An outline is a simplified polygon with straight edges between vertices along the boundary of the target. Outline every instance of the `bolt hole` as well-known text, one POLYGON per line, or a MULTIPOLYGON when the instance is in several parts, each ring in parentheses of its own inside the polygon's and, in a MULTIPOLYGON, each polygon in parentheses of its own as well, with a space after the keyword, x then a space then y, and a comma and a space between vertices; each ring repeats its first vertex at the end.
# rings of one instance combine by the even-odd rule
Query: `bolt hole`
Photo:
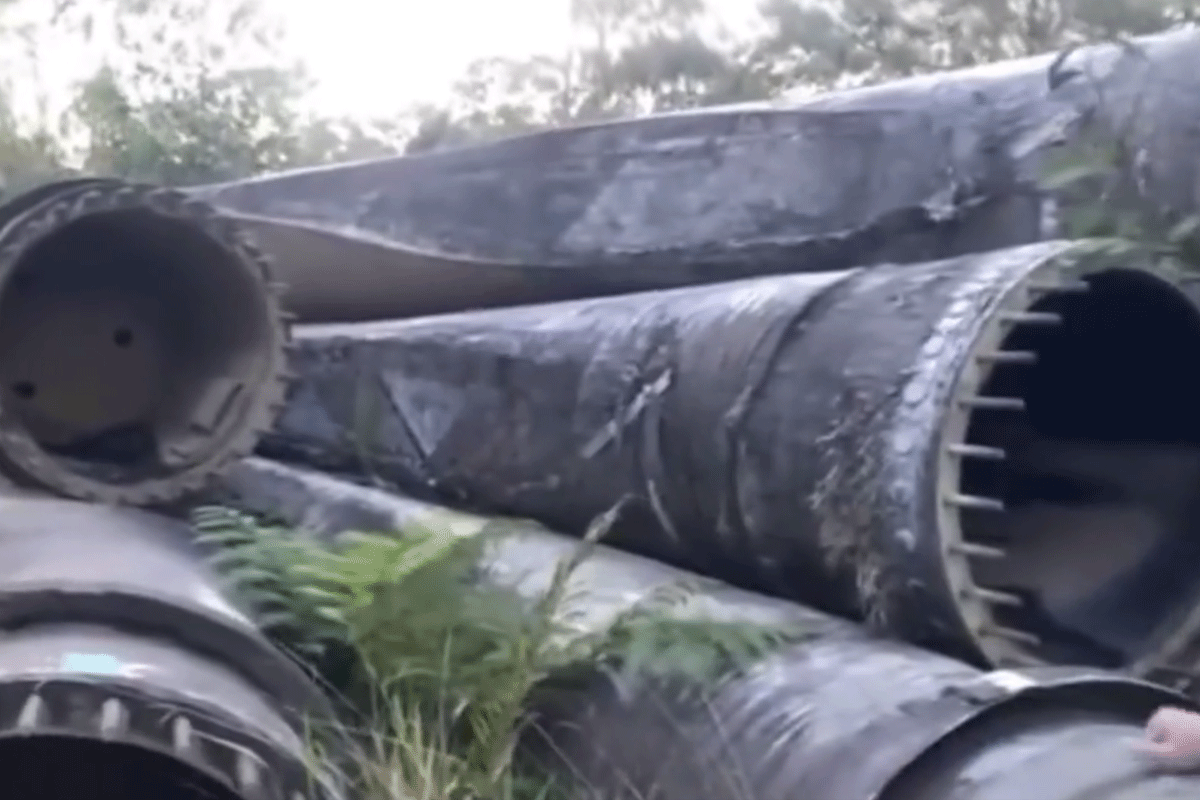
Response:
POLYGON ((37 387, 32 381, 21 381, 12 385, 12 390, 17 397, 27 400, 34 398, 37 393, 37 387))
POLYGON ((122 327, 117 329, 113 335, 113 342, 119 347, 125 348, 130 346, 133 341, 133 333, 130 329, 122 327))

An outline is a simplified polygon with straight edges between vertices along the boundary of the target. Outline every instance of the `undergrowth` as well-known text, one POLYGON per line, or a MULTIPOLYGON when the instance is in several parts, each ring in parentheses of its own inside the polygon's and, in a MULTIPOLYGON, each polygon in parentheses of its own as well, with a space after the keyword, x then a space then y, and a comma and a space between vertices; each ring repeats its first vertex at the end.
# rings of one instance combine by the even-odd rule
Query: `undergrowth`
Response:
POLYGON ((465 537, 434 526, 388 534, 350 533, 329 544, 284 526, 270 525, 227 508, 207 507, 193 514, 202 541, 213 548, 213 563, 273 640, 313 668, 346 709, 339 732, 356 743, 352 780, 363 800, 530 800, 563 796, 568 790, 549 770, 519 756, 523 736, 536 721, 530 711, 551 694, 574 690, 571 676, 612 671, 625 687, 672 685, 701 695, 724 676, 803 636, 803 631, 782 627, 713 621, 682 612, 696 589, 686 584, 666 585, 597 628, 582 626, 578 610, 589 602, 571 580, 611 525, 617 510, 596 521, 570 557, 557 564, 543 589, 525 597, 489 578, 486 555, 502 532, 465 537))
MULTIPOLYGON (((1151 138, 1145 128, 1147 116, 1143 107, 1147 93, 1138 91, 1128 108, 1109 95, 1105 78, 1093 73, 1089 63, 1080 68, 1067 65, 1077 46, 1061 51, 1046 70, 1050 93, 1074 83, 1086 83, 1096 102, 1082 113, 1074 133, 1043 153, 1037 188, 1056 199, 1059 234, 1066 239, 1091 240, 1090 247, 1114 255, 1149 250, 1164 266, 1193 276, 1200 268, 1200 217, 1192 208, 1178 209, 1163 201, 1154 183, 1164 177, 1153 173, 1163 165, 1154 163, 1148 149, 1151 138)), ((1116 69, 1136 71, 1143 85, 1168 78, 1155 72, 1153 62, 1140 44, 1122 38, 1109 41, 1121 50, 1116 69)))

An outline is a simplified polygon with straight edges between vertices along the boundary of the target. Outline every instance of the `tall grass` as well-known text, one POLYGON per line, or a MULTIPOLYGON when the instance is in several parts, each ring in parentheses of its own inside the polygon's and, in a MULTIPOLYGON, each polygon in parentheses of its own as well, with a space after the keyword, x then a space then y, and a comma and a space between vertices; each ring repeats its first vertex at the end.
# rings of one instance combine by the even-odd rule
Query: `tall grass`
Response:
POLYGON ((333 544, 223 508, 198 509, 193 518, 203 542, 214 548, 213 563, 260 625, 280 646, 308 664, 342 702, 344 716, 336 722, 341 740, 354 744, 349 778, 364 800, 539 800, 564 796, 571 790, 560 774, 521 756, 523 737, 537 721, 530 711, 551 693, 573 692, 571 677, 600 670, 620 672, 624 680, 652 679, 704 692, 722 678, 804 633, 785 627, 716 621, 679 613, 694 589, 684 584, 666 586, 603 623, 581 623, 588 598, 572 580, 614 522, 617 509, 597 520, 570 556, 557 563, 546 586, 530 596, 490 579, 484 566, 488 552, 506 532, 465 537, 434 527, 387 533, 348 533, 333 544))

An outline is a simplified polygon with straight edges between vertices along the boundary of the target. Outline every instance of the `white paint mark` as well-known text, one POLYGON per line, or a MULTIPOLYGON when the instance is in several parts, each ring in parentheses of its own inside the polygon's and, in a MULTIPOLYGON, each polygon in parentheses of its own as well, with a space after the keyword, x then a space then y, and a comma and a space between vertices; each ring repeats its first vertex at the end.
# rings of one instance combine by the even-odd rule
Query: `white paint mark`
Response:
POLYGON ((1038 685, 1037 681, 1023 674, 1008 670, 997 670, 984 674, 982 680, 1010 692, 1017 692, 1038 685))
POLYGON ((441 383, 384 373, 382 378, 388 394, 397 411, 402 415, 423 453, 430 454, 434 452, 461 412, 463 405, 463 397, 458 388, 450 390, 441 383))

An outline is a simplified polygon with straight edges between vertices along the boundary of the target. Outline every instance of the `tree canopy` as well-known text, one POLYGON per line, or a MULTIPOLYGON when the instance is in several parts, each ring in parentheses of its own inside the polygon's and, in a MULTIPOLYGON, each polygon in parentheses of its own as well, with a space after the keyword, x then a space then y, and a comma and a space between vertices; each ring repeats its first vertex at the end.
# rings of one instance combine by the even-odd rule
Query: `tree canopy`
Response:
POLYGON ((1197 8, 1182 0, 931 0, 919 4, 897 0, 761 0, 753 32, 728 30, 702 0, 568 0, 578 45, 564 52, 515 58, 483 56, 469 66, 443 103, 396 110, 392 119, 332 119, 303 111, 311 83, 303 68, 280 57, 280 30, 252 0, 226 5, 202 0, 56 0, 49 15, 20 14, 24 0, 0 0, 0 33, 24 70, 0 86, 0 189, 6 196, 43 181, 79 172, 107 174, 174 185, 221 181, 284 168, 440 148, 549 126, 772 97, 785 89, 817 90, 1043 52, 1079 42, 1153 32, 1190 19, 1197 8), (49 34, 102 53, 94 72, 76 83, 69 97, 50 97, 37 82, 57 48, 39 47, 49 34))

